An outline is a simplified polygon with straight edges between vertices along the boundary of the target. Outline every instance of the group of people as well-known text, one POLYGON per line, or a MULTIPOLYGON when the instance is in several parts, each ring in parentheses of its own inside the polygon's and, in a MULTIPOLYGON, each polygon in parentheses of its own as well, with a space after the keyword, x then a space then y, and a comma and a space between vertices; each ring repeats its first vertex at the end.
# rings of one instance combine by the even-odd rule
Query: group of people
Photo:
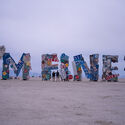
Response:
POLYGON ((60 75, 58 69, 57 72, 53 71, 52 74, 52 78, 53 82, 58 81, 56 82, 60 81, 60 75))

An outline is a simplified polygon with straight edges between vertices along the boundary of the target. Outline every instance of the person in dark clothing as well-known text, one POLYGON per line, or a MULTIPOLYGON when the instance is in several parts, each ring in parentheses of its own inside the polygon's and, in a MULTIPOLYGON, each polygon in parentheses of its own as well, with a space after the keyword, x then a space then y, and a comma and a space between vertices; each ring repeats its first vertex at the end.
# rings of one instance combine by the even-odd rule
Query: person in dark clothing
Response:
POLYGON ((57 69, 56 76, 56 81, 59 81, 59 73, 57 69))
POLYGON ((52 73, 53 83, 55 80, 55 72, 52 73))

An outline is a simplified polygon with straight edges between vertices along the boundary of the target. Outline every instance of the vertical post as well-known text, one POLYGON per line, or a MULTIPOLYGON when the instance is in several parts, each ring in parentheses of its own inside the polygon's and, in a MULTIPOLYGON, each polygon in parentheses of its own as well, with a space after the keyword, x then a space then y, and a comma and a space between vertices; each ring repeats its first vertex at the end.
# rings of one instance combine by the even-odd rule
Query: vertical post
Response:
POLYGON ((90 55, 90 67, 91 75, 90 80, 93 81, 98 81, 99 75, 99 63, 98 65, 99 59, 99 54, 92 54, 94 55, 90 55))
POLYGON ((10 62, 8 58, 10 57, 10 54, 8 53, 4 53, 3 58, 3 66, 2 75, 2 79, 5 80, 9 79, 9 66, 10 62))
MULTIPOLYGON (((6 49, 5 48, 3 45, 1 46, 0 47, 0 61, 2 59, 6 49)), ((3 69, 7 71, 9 71, 8 68, 8 66, 5 66, 3 63, 3 69)), ((8 75, 7 74, 6 72, 3 73, 3 70, 2 72, 2 77, 3 75, 4 74, 4 75, 8 75)), ((8 78, 10 76, 5 76, 8 78)))
POLYGON ((3 56, 5 52, 5 50, 6 50, 4 46, 0 46, 0 58, 1 60, 3 56))
POLYGON ((113 73, 114 70, 118 70, 118 67, 117 66, 113 67, 112 66, 112 61, 114 63, 118 62, 118 56, 116 55, 103 55, 103 70, 102 68, 103 73, 102 76, 102 80, 109 81, 113 81, 117 82, 118 80, 118 78, 119 74, 113 73))
POLYGON ((26 53, 24 57, 23 55, 23 60, 24 62, 22 70, 23 74, 22 75, 22 79, 24 80, 28 80, 29 78, 29 72, 31 68, 31 63, 30 62, 31 58, 29 53, 27 53, 27 55, 26 53))

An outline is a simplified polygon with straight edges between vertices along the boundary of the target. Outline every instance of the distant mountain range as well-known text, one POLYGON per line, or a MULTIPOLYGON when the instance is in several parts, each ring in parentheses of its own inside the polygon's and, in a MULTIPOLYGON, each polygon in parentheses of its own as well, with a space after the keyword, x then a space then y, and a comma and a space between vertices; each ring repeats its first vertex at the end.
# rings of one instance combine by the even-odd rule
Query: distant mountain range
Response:
MULTIPOLYGON (((35 76, 33 77, 38 77, 42 75, 40 73, 30 72, 30 77, 35 76)), ((10 71, 9 69, 10 73, 9 75, 12 76, 17 76, 15 75, 13 69, 12 71, 10 67, 10 71)), ((0 66, 0 76, 2 76, 2 68, 0 66)), ((22 75, 22 69, 19 75, 20 78, 22 75)))

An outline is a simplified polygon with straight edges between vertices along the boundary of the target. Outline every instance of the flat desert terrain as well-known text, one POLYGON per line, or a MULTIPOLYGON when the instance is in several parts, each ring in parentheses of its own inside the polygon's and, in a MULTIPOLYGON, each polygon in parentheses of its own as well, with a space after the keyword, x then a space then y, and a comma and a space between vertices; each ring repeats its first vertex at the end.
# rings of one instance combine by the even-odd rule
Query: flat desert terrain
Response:
POLYGON ((82 82, 49 82, 51 81, 46 82, 39 79, 30 79, 29 81, 15 80, 0 80, 0 125, 125 125, 125 80, 123 79, 118 82, 91 82, 87 80, 83 80, 82 82))

